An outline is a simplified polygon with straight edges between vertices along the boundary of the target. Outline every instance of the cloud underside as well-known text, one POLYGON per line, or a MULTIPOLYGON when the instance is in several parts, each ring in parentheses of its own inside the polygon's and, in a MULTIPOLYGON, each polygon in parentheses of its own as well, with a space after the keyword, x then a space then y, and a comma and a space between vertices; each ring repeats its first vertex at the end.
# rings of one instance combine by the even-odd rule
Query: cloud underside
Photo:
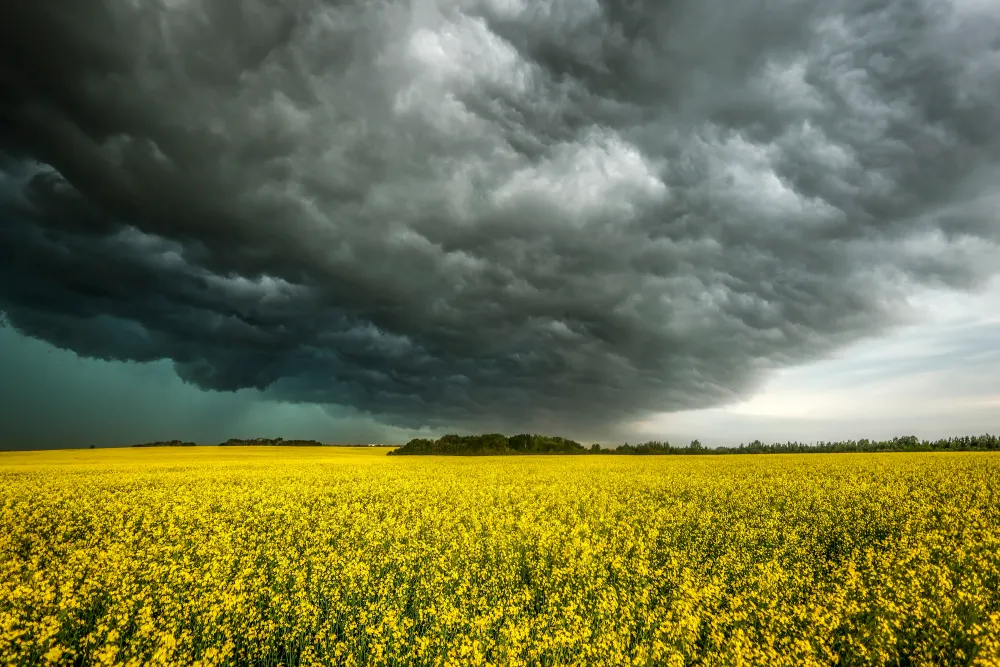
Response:
POLYGON ((723 0, 600 2, 594 0, 409 2, 161 0, 157 2, 36 0, 3 8, 0 29, 0 308, 18 331, 90 357, 136 361, 171 359, 180 378, 209 390, 259 388, 282 400, 349 406, 403 427, 539 428, 602 432, 649 413, 717 406, 747 395, 770 370, 814 359, 905 319, 907 297, 925 286, 972 289, 997 272, 1000 145, 1000 20, 991 2, 841 1, 731 3, 723 0))

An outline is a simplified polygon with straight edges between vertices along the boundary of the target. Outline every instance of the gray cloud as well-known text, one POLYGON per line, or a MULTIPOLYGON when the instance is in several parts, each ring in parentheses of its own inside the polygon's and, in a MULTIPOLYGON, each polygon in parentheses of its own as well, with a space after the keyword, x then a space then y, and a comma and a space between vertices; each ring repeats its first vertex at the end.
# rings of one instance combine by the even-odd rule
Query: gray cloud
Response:
POLYGON ((649 412, 714 406, 745 396, 772 369, 808 360, 883 330, 906 315, 903 297, 925 285, 969 289, 996 273, 1000 102, 1000 21, 990 2, 852 1, 750 3, 469 0, 446 3, 229 0, 149 2, 37 0, 0 9, 0 307, 17 330, 86 356, 124 360, 170 359, 181 379, 212 390, 260 389, 284 400, 349 406, 403 427, 556 428, 597 437, 649 412))

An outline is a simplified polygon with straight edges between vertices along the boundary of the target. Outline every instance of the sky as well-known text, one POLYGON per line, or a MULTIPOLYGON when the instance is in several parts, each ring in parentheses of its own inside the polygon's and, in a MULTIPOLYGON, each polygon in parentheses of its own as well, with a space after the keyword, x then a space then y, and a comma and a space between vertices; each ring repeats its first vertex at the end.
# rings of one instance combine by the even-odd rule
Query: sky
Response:
POLYGON ((214 0, 37 0, 0 11, 0 448, 104 445, 177 438, 213 443, 232 436, 311 437, 330 442, 393 442, 447 432, 546 432, 597 442, 700 438, 706 444, 996 432, 1000 422, 1000 253, 1000 5, 994 0, 790 0, 738 3, 721 0, 464 0, 442 1, 214 0))

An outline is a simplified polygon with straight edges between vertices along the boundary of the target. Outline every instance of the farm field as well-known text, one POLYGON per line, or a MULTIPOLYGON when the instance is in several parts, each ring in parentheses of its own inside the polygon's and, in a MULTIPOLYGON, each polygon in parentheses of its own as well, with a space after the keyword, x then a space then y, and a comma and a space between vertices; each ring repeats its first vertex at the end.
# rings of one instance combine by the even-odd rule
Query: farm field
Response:
POLYGON ((189 448, 0 453, 0 655, 8 664, 389 665, 1000 665, 1000 454, 973 453, 630 457, 387 457, 385 449, 189 448))

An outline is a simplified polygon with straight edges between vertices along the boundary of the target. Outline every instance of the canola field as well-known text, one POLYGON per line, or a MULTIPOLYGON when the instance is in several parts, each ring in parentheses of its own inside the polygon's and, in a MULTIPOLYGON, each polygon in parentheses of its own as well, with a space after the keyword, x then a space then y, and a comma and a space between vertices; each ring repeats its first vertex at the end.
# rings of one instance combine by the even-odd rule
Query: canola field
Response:
POLYGON ((201 447, 189 449, 0 453, 0 658, 8 664, 413 665, 1000 665, 1000 455, 971 453, 666 457, 558 456, 487 458, 387 457, 384 450, 201 447))

